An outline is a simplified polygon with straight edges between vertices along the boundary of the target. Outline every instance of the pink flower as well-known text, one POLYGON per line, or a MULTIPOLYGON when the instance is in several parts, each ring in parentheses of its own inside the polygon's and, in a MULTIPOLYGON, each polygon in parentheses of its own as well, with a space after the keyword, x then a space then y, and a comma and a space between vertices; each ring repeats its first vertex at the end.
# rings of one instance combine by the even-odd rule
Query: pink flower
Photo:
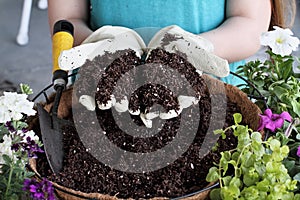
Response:
POLYGON ((300 156, 300 146, 298 146, 297 155, 299 158, 300 156))
POLYGON ((260 115, 260 124, 258 130, 259 131, 265 128, 271 130, 273 133, 277 128, 281 128, 283 126, 284 122, 284 120, 286 120, 290 122, 292 119, 289 113, 285 111, 280 114, 273 114, 271 110, 272 109, 266 109, 264 113, 265 114, 260 115))

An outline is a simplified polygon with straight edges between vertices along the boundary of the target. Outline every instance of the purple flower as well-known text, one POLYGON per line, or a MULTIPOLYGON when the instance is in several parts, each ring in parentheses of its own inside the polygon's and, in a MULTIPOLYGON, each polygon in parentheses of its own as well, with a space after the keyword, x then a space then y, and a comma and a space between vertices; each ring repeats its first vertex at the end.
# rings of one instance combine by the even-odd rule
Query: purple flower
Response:
POLYGON ((24 183, 23 190, 31 192, 30 193, 31 197, 35 200, 40 200, 44 199, 44 193, 41 186, 40 182, 39 182, 35 179, 25 179, 23 185, 24 183))
POLYGON ((51 182, 44 178, 42 182, 41 183, 43 186, 43 190, 47 195, 48 198, 46 199, 51 200, 55 200, 54 191, 54 190, 53 186, 51 182))
POLYGON ((298 146, 297 152, 297 156, 300 157, 300 146, 298 146))
POLYGON ((14 127, 15 126, 13 126, 11 121, 9 121, 5 123, 7 124, 3 125, 11 132, 15 132, 16 131, 14 127))
POLYGON ((11 150, 15 151, 16 152, 20 150, 21 147, 22 153, 27 153, 29 158, 37 158, 37 153, 42 153, 44 152, 37 143, 28 136, 27 138, 26 136, 26 142, 22 142, 13 144, 11 148, 11 150))
POLYGON ((11 150, 16 152, 19 151, 20 147, 20 143, 14 143, 16 144, 12 144, 11 149, 11 150))
POLYGON ((24 183, 23 190, 25 191, 29 191, 31 196, 34 200, 55 200, 54 191, 53 187, 51 182, 50 182, 46 179, 44 179, 41 181, 40 182, 33 178, 31 179, 25 179, 23 185, 24 183))
POLYGON ((277 128, 281 128, 283 126, 284 122, 284 120, 286 120, 290 122, 292 119, 289 113, 285 111, 280 114, 273 114, 271 110, 272 109, 266 109, 263 115, 260 115, 260 124, 258 130, 259 131, 265 128, 271 130, 273 133, 277 128))
POLYGON ((22 128, 22 132, 25 133, 29 132, 28 131, 28 129, 24 128, 22 128))
POLYGON ((26 136, 26 144, 25 142, 21 143, 21 145, 26 152, 27 150, 28 156, 28 157, 33 158, 37 158, 36 153, 43 153, 44 151, 39 147, 37 143, 28 136, 27 138, 26 136))
POLYGON ((28 152, 29 157, 36 157, 36 153, 42 153, 44 152, 33 139, 32 141, 30 137, 28 137, 26 138, 27 142, 27 147, 25 148, 28 152))

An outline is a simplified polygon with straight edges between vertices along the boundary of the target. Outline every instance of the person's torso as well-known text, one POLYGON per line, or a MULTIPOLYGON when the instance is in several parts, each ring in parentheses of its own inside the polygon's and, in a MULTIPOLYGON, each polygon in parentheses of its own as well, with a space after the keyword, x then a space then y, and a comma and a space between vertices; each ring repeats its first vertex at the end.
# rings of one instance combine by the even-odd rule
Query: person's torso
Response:
MULTIPOLYGON (((177 25, 187 31, 197 34, 211 30, 219 26, 225 19, 226 0, 90 0, 91 6, 90 21, 90 25, 93 30, 95 30, 105 25, 122 26, 134 29, 142 36, 146 43, 161 28, 171 25, 177 25)), ((231 75, 225 78, 222 78, 223 81, 234 85, 236 85, 242 81, 238 78, 231 75)), ((242 61, 229 64, 231 71, 235 71, 238 66, 245 63, 242 61)))
POLYGON ((134 29, 149 27, 155 27, 160 28, 175 24, 188 31, 196 34, 210 30, 218 26, 223 22, 225 15, 225 0, 151 0, 91 0, 91 26, 94 30, 104 25, 110 25, 123 26, 134 29))

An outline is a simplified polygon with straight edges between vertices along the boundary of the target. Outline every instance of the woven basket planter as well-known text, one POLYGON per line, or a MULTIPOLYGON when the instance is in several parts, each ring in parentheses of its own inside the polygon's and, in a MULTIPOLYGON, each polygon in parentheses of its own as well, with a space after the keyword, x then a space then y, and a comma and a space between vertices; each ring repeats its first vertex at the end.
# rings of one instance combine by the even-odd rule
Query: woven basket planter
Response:
MULTIPOLYGON (((259 115, 261 111, 248 97, 245 93, 244 93, 238 88, 234 86, 226 84, 218 80, 206 75, 202 76, 205 80, 210 89, 210 93, 216 94, 225 92, 222 88, 226 88, 225 89, 227 100, 235 104, 240 108, 243 119, 243 124, 246 124, 255 131, 257 129, 259 122, 259 115)), ((53 182, 53 184, 56 189, 57 195, 60 199, 71 200, 91 199, 112 200, 120 200, 115 196, 110 196, 105 194, 95 193, 85 193, 80 191, 76 191, 72 189, 66 187, 53 182)), ((200 200, 209 199, 208 197, 209 193, 212 188, 212 184, 204 188, 198 192, 192 194, 188 194, 179 199, 192 200, 200 200)), ((67 113, 71 111, 69 109, 72 105, 72 99, 69 98, 72 96, 72 87, 64 92, 62 97, 60 106, 65 107, 65 112, 67 113)), ((40 174, 36 164, 36 160, 32 159, 30 162, 30 166, 35 173, 38 178, 42 177, 40 174)), ((46 109, 48 110, 52 107, 51 101, 53 101, 53 97, 49 97, 50 102, 44 104, 46 109)), ((39 126, 37 117, 30 123, 31 127, 39 126)), ((150 200, 158 200, 171 199, 168 197, 155 197, 150 200)), ((73 99, 73 104, 77 101, 73 99)))

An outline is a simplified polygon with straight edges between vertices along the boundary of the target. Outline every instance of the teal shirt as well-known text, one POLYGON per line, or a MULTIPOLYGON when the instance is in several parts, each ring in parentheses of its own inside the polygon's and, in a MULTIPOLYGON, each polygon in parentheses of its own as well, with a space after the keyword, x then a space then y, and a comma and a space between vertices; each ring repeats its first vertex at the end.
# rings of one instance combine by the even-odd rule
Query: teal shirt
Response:
MULTIPOLYGON (((90 23, 91 28, 95 30, 100 27, 106 25, 124 26, 135 30, 142 36, 146 43, 147 43, 158 30, 169 25, 177 25, 185 30, 195 34, 197 34, 211 30, 219 26, 225 20, 225 8, 226 0, 90 0, 91 4, 90 23)), ((238 84, 239 79, 230 75, 222 79, 224 81, 230 84, 238 84)), ((238 66, 245 63, 243 61, 230 64, 231 71, 235 71, 238 66)))

